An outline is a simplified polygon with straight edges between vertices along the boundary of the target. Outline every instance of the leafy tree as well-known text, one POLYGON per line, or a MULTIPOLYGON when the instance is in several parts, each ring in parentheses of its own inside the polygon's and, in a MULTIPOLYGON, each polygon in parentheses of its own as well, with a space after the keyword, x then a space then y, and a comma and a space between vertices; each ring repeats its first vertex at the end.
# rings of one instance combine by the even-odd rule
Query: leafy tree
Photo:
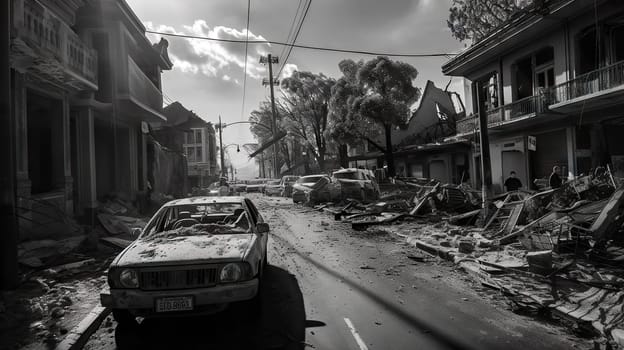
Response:
POLYGON ((410 114, 410 106, 420 97, 420 90, 412 84, 418 73, 414 67, 407 63, 391 60, 387 57, 380 56, 367 62, 360 62, 356 63, 350 60, 344 60, 339 65, 343 75, 332 90, 331 107, 331 128, 327 134, 349 141, 360 139, 366 140, 384 152, 390 177, 395 175, 394 157, 392 143, 392 128, 405 124, 410 114), (381 146, 374 141, 380 130, 385 137, 385 146, 381 146))
POLYGON ((511 18, 516 13, 527 11, 535 11, 542 14, 547 13, 547 4, 552 0, 453 0, 447 22, 453 36, 460 41, 471 40, 475 42, 479 41, 496 28, 500 26, 511 18))
POLYGON ((325 171, 325 158, 330 146, 330 144, 325 136, 328 120, 328 106, 331 93, 331 88, 334 84, 335 80, 324 75, 297 71, 290 77, 282 80, 281 85, 282 95, 279 103, 279 109, 283 119, 282 126, 293 136, 300 138, 301 142, 316 161, 320 170, 325 171))
MULTIPOLYGON (((265 101, 262 102, 257 110, 252 111, 250 116, 249 121, 255 123, 250 126, 250 130, 260 144, 268 142, 273 136, 272 131, 266 127, 271 127, 272 121, 272 111, 270 102, 265 101)), ((288 148, 287 139, 284 138, 277 142, 277 159, 279 168, 284 164, 289 168, 291 167, 290 160, 290 156, 288 148)), ((265 159, 272 161, 274 149, 273 147, 269 147, 264 151, 265 155, 265 159)), ((281 124, 282 118, 279 112, 276 117, 276 125, 278 130, 282 129, 281 124)), ((275 177, 280 176, 277 173, 275 177)))

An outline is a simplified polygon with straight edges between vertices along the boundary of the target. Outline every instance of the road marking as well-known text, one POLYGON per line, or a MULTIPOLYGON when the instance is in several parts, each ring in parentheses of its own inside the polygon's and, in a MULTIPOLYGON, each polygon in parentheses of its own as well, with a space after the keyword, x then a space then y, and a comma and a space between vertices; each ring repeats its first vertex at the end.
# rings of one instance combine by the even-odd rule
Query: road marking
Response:
POLYGON ((362 339, 349 318, 344 318, 344 320, 352 334, 356 341, 360 349, 361 350, 368 350, 368 349, 365 343, 362 339))

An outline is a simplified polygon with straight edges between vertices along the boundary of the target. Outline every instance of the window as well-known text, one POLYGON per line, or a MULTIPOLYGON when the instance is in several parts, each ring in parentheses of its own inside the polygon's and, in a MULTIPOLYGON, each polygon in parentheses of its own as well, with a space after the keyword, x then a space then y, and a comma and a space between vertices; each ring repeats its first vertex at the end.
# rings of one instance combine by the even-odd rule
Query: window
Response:
POLYGON ((475 88, 477 89, 478 101, 479 107, 487 111, 497 108, 499 106, 498 89, 498 77, 496 71, 476 82, 475 88))
POLYGON ((204 137, 203 132, 205 131, 201 128, 197 128, 195 129, 191 129, 191 131, 186 133, 186 142, 184 146, 186 155, 189 163, 205 162, 204 161, 203 143, 202 141, 204 137))

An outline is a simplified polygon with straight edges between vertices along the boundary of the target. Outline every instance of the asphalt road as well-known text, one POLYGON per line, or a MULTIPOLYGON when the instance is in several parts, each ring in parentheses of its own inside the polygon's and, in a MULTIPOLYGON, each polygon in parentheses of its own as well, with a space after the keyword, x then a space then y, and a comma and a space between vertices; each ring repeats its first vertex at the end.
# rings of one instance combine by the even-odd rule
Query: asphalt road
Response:
POLYGON ((349 225, 335 221, 328 215, 300 206, 293 206, 289 199, 271 198, 252 195, 263 216, 271 225, 269 248, 269 267, 261 290, 263 301, 260 315, 250 312, 247 304, 235 305, 222 313, 208 317, 162 320, 147 320, 129 330, 117 326, 109 317, 86 345, 85 349, 136 349, 140 348, 223 349, 516 349, 560 349, 587 348, 584 343, 558 327, 515 314, 504 307, 504 303, 479 292, 466 277, 447 263, 433 258, 423 262, 407 258, 415 252, 400 239, 381 232, 351 230, 349 225))

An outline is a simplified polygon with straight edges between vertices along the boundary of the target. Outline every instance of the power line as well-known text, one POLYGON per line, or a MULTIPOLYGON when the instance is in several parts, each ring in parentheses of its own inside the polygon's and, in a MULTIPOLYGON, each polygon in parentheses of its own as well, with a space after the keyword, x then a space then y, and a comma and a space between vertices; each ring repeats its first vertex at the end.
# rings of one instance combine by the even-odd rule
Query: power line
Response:
POLYGON ((311 5, 312 0, 308 0, 307 6, 298 27, 297 31, 289 48, 286 57, 282 62, 282 64, 276 76, 279 77, 282 71, 285 66, 290 55, 298 37, 306 17, 309 9, 311 5))
MULTIPOLYGON (((297 9, 296 10, 295 14, 291 23, 286 41, 286 42, 290 42, 290 39, 293 33, 293 30, 295 26, 295 23, 298 17, 300 17, 299 15, 299 11, 301 7, 302 1, 303 0, 299 0, 297 9)), ((277 57, 283 57, 284 53, 287 48, 288 47, 284 46, 281 51, 279 56, 277 57)))
POLYGON ((250 18, 250 0, 248 0, 247 7, 247 13, 246 30, 245 51, 244 66, 243 89, 242 103, 241 114, 241 119, 243 119, 245 105, 246 91, 247 70, 248 50, 249 33, 250 29, 249 30, 250 18))
POLYGON ((394 53, 347 49, 341 49, 299 44, 290 44, 282 42, 267 40, 247 40, 225 39, 183 34, 177 34, 146 30, 147 33, 173 37, 177 37, 191 39, 198 39, 222 42, 237 43, 262 44, 267 44, 287 46, 291 46, 297 48, 322 51, 348 53, 378 56, 405 57, 422 58, 425 57, 445 57, 458 55, 455 53, 435 53, 413 54, 394 53))

